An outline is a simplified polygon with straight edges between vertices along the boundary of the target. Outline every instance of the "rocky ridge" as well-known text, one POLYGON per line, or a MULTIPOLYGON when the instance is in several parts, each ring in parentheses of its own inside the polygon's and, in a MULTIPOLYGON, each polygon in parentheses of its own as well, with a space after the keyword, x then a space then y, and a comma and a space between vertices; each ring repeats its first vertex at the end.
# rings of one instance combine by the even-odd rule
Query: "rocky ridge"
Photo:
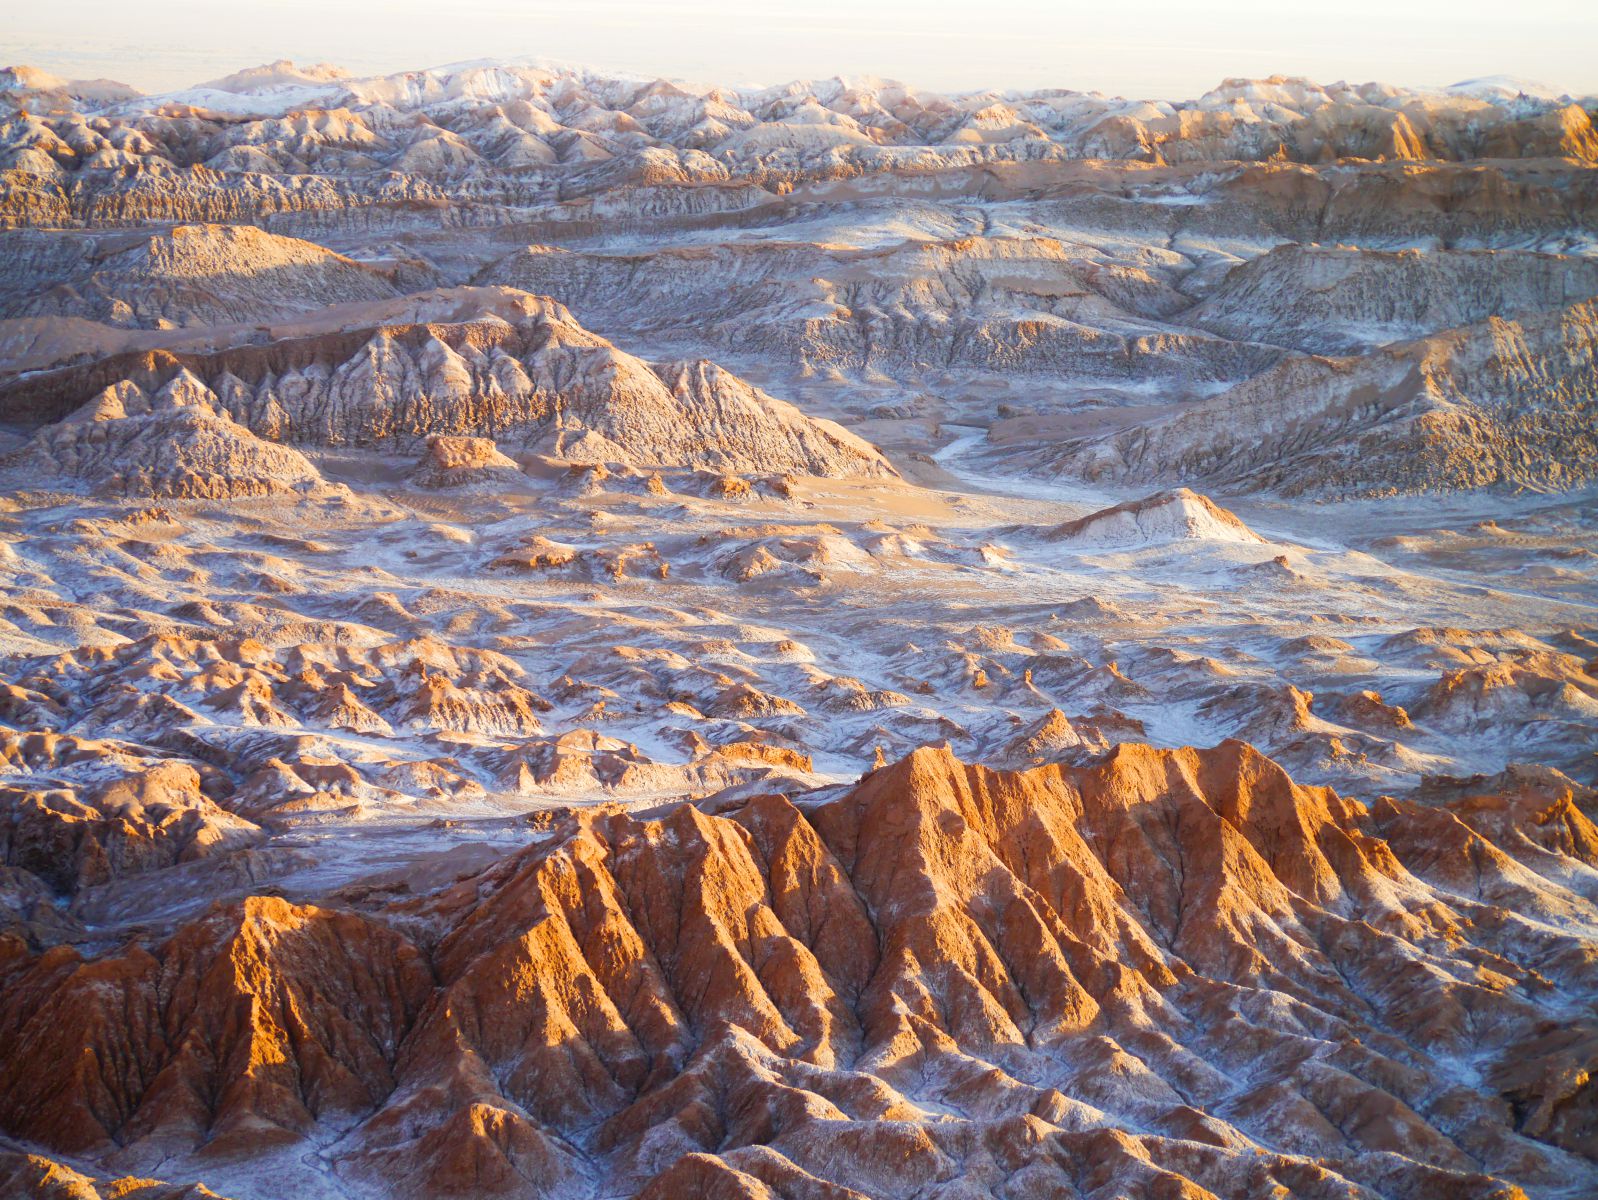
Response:
POLYGON ((1066 443, 1054 461, 1059 468, 1088 479, 1171 479, 1230 489, 1273 488, 1287 495, 1382 495, 1400 491, 1456 491, 1497 486, 1542 491, 1578 487, 1592 479, 1598 411, 1595 407, 1594 340, 1598 333, 1598 306, 1587 301, 1515 319, 1498 318, 1351 358, 1294 358, 1183 412, 1127 431, 1066 443))
POLYGON ((232 455, 268 454, 282 476, 297 457, 285 449, 253 450, 263 440, 300 445, 411 448, 436 435, 497 439, 559 458, 638 465, 887 476, 894 472, 871 446, 830 422, 809 418, 708 361, 647 365, 580 327, 562 307, 545 299, 499 289, 451 294, 468 309, 447 323, 348 329, 198 355, 160 351, 122 356, 21 380, 5 390, 0 406, 11 418, 35 421, 53 412, 67 414, 41 434, 45 455, 73 474, 93 469, 77 445, 88 430, 97 451, 113 456, 107 469, 123 477, 142 469, 116 458, 121 441, 145 436, 123 423, 179 407, 223 423, 188 440, 229 432, 232 455))
POLYGON ((159 944, 88 962, 64 948, 35 956, 12 943, 0 996, 4 1128, 64 1153, 215 1164, 338 1129, 328 1165, 358 1194, 586 1195, 597 1170, 608 1194, 909 1195, 929 1186, 979 1193, 1162 1195, 1177 1185, 1195 1195, 1494 1196, 1568 1180, 1584 1144, 1590 1088, 1553 1066, 1598 1038, 1578 1022, 1548 1034, 1551 996, 1590 992, 1594 799, 1557 776, 1486 782, 1427 804, 1363 804, 1300 786, 1246 745, 1199 752, 1123 746, 1091 767, 993 773, 928 749, 817 802, 758 797, 708 812, 684 806, 643 818, 604 809, 557 815, 524 851, 436 896, 350 911, 260 898, 218 909, 159 944), (41 1069, 86 1045, 70 1078, 41 1069))
POLYGON ((249 226, 179 226, 147 238, 64 238, 25 234, 10 238, 2 282, 11 298, 0 307, 0 318, 75 316, 117 326, 165 328, 275 320, 295 312, 314 311, 330 305, 387 299, 429 285, 426 271, 406 274, 403 264, 385 271, 349 260, 311 243, 276 236, 249 226))

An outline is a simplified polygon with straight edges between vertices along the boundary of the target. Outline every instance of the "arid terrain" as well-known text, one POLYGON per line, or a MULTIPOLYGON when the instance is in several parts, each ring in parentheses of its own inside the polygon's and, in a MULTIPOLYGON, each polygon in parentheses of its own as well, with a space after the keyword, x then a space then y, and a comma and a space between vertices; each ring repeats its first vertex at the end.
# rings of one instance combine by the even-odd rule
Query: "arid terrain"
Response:
POLYGON ((280 62, 167 96, 13 67, 0 84, 0 1196, 45 1200, 1045 1200, 1580 1200, 1598 1193, 1598 103, 1482 81, 1445 90, 1239 79, 1181 105, 1061 91, 942 95, 872 78, 724 89, 498 62, 371 78, 280 62))

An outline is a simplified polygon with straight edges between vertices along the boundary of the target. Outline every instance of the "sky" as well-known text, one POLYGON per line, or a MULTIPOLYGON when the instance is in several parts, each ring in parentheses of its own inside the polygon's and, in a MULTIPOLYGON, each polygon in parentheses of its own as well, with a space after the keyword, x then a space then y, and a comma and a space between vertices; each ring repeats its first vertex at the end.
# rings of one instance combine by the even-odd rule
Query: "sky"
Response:
POLYGON ((173 90, 283 57, 303 64, 328 60, 362 76, 465 60, 535 55, 624 72, 736 85, 869 73, 937 90, 1061 87, 1148 98, 1190 99, 1229 77, 1298 74, 1324 82, 1373 80, 1424 87, 1497 74, 1531 80, 1579 95, 1598 94, 1598 3, 1573 0, 1343 0, 1335 5, 1244 0, 785 0, 688 0, 678 3, 615 0, 44 0, 0 0, 0 65, 30 64, 69 77, 109 77, 149 91, 173 90))

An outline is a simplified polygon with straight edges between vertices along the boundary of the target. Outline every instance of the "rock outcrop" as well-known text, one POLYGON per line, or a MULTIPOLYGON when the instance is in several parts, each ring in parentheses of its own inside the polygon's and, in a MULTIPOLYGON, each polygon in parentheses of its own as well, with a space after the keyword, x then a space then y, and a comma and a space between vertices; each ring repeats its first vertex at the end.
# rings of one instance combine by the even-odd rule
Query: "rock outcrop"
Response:
POLYGON ((87 960, 68 950, 11 954, 0 992, 0 1125, 63 1154, 222 1162, 266 1144, 304 1147, 317 1129, 344 1130, 330 1164, 357 1194, 549 1196, 571 1194, 669 1195, 780 1184, 804 1194, 904 1195, 934 1186, 975 1195, 1098 1190, 1154 1197, 1178 1187, 1226 1195, 1502 1196, 1517 1184, 1540 1189, 1594 1172, 1551 1147, 1582 1153, 1589 1088, 1551 1068, 1598 1034, 1580 1017, 1550 1036, 1551 996, 1591 994, 1590 941, 1516 914, 1532 904, 1590 918, 1592 905, 1559 880, 1598 843, 1582 800, 1556 799, 1574 839, 1548 836, 1540 802, 1506 809, 1474 800, 1368 807, 1323 789, 1304 789, 1245 744, 1163 752, 1128 744, 1085 766, 996 773, 926 749, 818 805, 761 796, 709 813, 684 805, 646 817, 596 808, 558 816, 536 843, 458 885, 369 917, 259 898, 218 910, 160 944, 87 960), (1459 1080, 1456 1062, 1482 1063, 1471 1083, 1459 1080), (1476 884, 1452 882, 1468 857, 1476 884))
POLYGON ((214 393, 189 371, 180 369, 159 386, 147 391, 128 380, 107 388, 68 417, 39 431, 27 448, 13 456, 13 465, 41 483, 53 476, 87 484, 96 494, 214 500, 298 494, 325 486, 318 471, 298 451, 257 437, 228 413, 214 393))
POLYGON ((1264 544, 1265 540, 1254 533, 1236 515, 1188 488, 1178 488, 1107 508, 1052 528, 1045 535, 1051 540, 1085 548, 1123 548, 1177 541, 1204 541, 1264 544))
POLYGON ((375 301, 399 296, 393 275, 419 289, 431 283, 425 272, 406 279, 403 270, 387 273, 351 260, 309 242, 274 235, 250 226, 184 225, 143 238, 120 235, 66 239, 32 232, 7 233, 0 283, 8 295, 0 305, 0 318, 72 316, 120 326, 158 328, 268 321, 330 305, 375 301))
POLYGON ((424 451, 412 476, 412 481, 422 487, 433 489, 445 489, 480 486, 505 486, 514 481, 520 470, 514 460, 499 452, 492 438, 460 437, 436 435, 429 438, 424 451))
POLYGON ((1383 251, 1348 247, 1305 246, 1293 242, 1234 267, 1215 291, 1183 315, 1183 321, 1234 338, 1269 342, 1319 354, 1348 354, 1449 329, 1561 307, 1598 296, 1598 264, 1585 257, 1488 250, 1383 251))
POLYGON ((126 876, 227 853, 262 839, 262 831, 251 822, 219 806, 201 787, 216 782, 214 770, 207 781, 190 762, 141 760, 120 747, 65 735, 39 733, 7 733, 0 742, 9 767, 42 776, 71 763, 98 762, 102 782, 74 785, 68 781, 50 788, 0 784, 0 859, 5 866, 33 874, 61 897, 126 876))
POLYGON ((1166 319, 1190 304, 1159 272, 1125 262, 1099 248, 1047 238, 968 236, 861 248, 773 241, 675 248, 644 254, 598 254, 530 245, 480 272, 479 282, 505 284, 556 296, 590 321, 656 336, 693 336, 736 351, 793 362, 811 370, 880 371, 898 375, 954 367, 1022 374, 1061 374, 1106 381, 1146 378, 1204 380, 1241 378, 1274 362, 1273 351, 1171 327, 1166 319))
MULTIPOLYGON (((443 294, 459 308, 448 322, 346 329, 202 354, 160 351, 124 355, 15 382, 0 392, 0 409, 13 419, 38 422, 94 399, 92 412, 107 411, 115 397, 125 413, 146 407, 146 397, 179 397, 185 420, 211 411, 259 439, 291 444, 408 450, 435 436, 486 438, 563 458, 647 466, 691 466, 738 472, 892 476, 894 471, 874 448, 831 422, 810 418, 708 361, 647 365, 579 326, 562 307, 548 300, 500 288, 443 294)), ((41 437, 73 443, 83 422, 70 419, 41 437)))
POLYGON ((1269 487, 1287 495, 1380 495, 1493 487, 1545 491, 1577 487, 1592 479, 1598 456, 1598 304, 1584 302, 1513 320, 1497 319, 1393 346, 1357 358, 1293 358, 1218 396, 1164 419, 1106 436, 1068 442, 1054 461, 1061 469, 1091 479, 1186 482, 1234 490, 1269 487))

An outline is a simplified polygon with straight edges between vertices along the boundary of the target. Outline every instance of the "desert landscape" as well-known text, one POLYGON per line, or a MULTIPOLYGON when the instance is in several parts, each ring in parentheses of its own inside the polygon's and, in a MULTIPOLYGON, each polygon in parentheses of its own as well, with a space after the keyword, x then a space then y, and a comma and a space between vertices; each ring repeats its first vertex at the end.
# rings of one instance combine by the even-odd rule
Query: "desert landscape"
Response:
POLYGON ((1442 89, 1231 78, 1194 101, 1134 101, 1063 89, 944 93, 868 77, 715 87, 506 59, 368 77, 284 60, 163 95, 16 66, 0 78, 0 1194, 33 1200, 434 1200, 1201 1200, 1578 1200, 1598 1192, 1598 103, 1491 78, 1442 89))

